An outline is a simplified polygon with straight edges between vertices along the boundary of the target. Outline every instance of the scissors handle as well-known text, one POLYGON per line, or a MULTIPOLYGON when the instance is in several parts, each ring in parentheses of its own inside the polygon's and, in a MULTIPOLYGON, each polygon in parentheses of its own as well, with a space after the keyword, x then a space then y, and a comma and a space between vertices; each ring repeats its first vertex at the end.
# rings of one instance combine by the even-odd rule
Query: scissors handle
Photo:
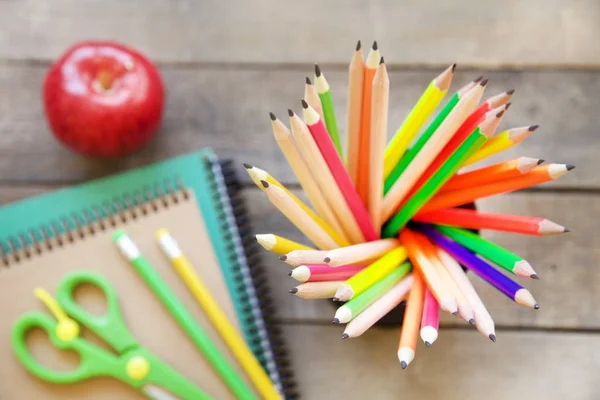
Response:
POLYGON ((72 384, 90 378, 100 376, 112 376, 112 371, 119 371, 123 369, 121 361, 110 353, 78 337, 65 341, 59 338, 57 332, 58 322, 47 314, 34 312, 23 315, 12 328, 11 343, 17 357, 28 371, 46 381, 59 384, 72 384), (42 329, 47 333, 53 345, 60 349, 76 351, 81 359, 77 368, 71 371, 54 371, 39 363, 29 350, 26 343, 26 336, 32 329, 42 329))
POLYGON ((61 282, 57 290, 57 301, 69 315, 101 338, 119 353, 123 353, 139 344, 126 328, 121 312, 117 293, 115 289, 106 278, 96 272, 88 271, 76 271, 66 276, 61 282), (77 288, 85 283, 96 287, 103 292, 107 302, 107 310, 105 314, 101 316, 96 316, 85 310, 78 304, 74 297, 74 293, 77 288))

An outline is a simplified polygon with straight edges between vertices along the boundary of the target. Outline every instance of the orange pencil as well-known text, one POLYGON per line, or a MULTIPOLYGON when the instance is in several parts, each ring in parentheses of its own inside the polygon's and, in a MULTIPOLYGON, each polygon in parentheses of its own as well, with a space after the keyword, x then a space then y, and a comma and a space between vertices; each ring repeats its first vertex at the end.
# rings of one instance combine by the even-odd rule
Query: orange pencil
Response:
POLYGON ((379 65, 381 57, 378 47, 377 42, 374 42, 371 50, 368 55, 365 66, 363 84, 363 92, 361 114, 358 167, 358 177, 356 185, 359 194, 365 205, 368 209, 369 192, 370 158, 371 115, 373 83, 373 79, 379 65))
POLYGON ((446 192, 435 196, 420 210, 418 214, 424 214, 438 209, 454 207, 473 202, 478 199, 490 196, 514 191, 533 186, 546 182, 557 179, 576 167, 572 165, 558 164, 550 164, 546 166, 539 166, 528 173, 519 177, 486 184, 466 189, 446 192))
POLYGON ((347 123, 346 127, 347 133, 347 149, 346 158, 348 173, 355 186, 357 185, 358 175, 358 163, 360 144, 360 134, 361 114, 363 91, 363 85, 365 64, 360 40, 359 40, 348 69, 349 74, 348 91, 347 118, 347 123))
POLYGON ((398 357, 402 368, 405 369, 413 360, 415 356, 416 348, 420 330, 420 325, 423 309, 425 290, 425 283, 419 271, 414 271, 414 281, 408 299, 403 321, 398 349, 398 357))
POLYGON ((467 172, 455 175, 440 189, 440 193, 455 190, 467 189, 476 186, 513 178, 517 178, 527 173, 544 162, 544 160, 527 157, 519 157, 519 158, 495 164, 490 166, 477 169, 467 172))

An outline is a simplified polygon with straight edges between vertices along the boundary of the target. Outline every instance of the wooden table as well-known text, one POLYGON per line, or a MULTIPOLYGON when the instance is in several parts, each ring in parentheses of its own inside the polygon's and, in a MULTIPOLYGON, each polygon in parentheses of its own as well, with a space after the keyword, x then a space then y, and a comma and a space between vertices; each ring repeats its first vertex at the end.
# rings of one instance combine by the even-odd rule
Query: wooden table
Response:
POLYGON ((398 329, 373 329, 359 339, 341 343, 341 328, 331 325, 333 307, 325 302, 302 301, 286 293, 293 284, 286 275, 289 270, 272 255, 265 254, 279 311, 302 393, 309 399, 417 398, 422 399, 599 399, 600 345, 600 240, 596 227, 600 213, 598 161, 600 113, 600 3, 596 0, 543 0, 488 2, 465 0, 459 2, 425 0, 410 2, 375 0, 360 2, 306 0, 301 2, 255 1, 65 0, 18 0, 0 2, 0 201, 4 203, 166 158, 199 147, 212 146, 221 157, 233 158, 240 166, 255 232, 274 232, 297 239, 301 236, 270 205, 242 171, 241 162, 253 163, 276 174, 277 178, 298 192, 298 185, 271 137, 267 112, 285 116, 287 106, 298 110, 305 75, 312 74, 312 62, 319 61, 332 87, 342 132, 345 124, 346 68, 356 39, 378 40, 389 67, 392 82, 390 128, 397 127, 430 79, 449 63, 460 63, 453 88, 484 72, 490 79, 488 94, 516 87, 513 105, 501 126, 509 127, 539 123, 542 127, 516 150, 506 151, 503 159, 523 155, 576 164, 579 168, 559 181, 530 190, 480 201, 480 209, 544 216, 570 227, 571 234, 543 239, 490 233, 484 234, 529 259, 543 280, 526 283, 542 306, 537 312, 517 307, 501 295, 474 279, 496 322, 498 341, 495 345, 455 319, 444 318, 440 339, 430 350, 420 345, 416 361, 405 371, 400 370, 396 356, 398 329), (144 52, 159 63, 169 93, 163 129, 152 143, 131 158, 110 162, 86 160, 67 151, 54 140, 45 125, 40 99, 41 82, 50 62, 75 41, 90 38, 118 39, 144 52))

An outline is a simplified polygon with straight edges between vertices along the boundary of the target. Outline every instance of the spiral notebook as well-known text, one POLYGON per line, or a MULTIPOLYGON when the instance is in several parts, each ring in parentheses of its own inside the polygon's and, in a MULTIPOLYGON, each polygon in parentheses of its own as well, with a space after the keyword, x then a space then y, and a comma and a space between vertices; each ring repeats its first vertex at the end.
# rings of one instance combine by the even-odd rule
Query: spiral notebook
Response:
MULTIPOLYGON (((96 270, 106 276, 117 288, 126 325, 140 342, 218 400, 232 397, 213 370, 131 267, 120 258, 109 237, 115 229, 122 229, 137 242, 142 251, 232 363, 243 374, 185 286, 159 250, 154 237, 156 230, 165 227, 174 235, 226 313, 243 335, 257 358, 287 399, 297 395, 281 332, 271 319, 272 303, 261 266, 239 185, 230 161, 220 161, 208 148, 121 174, 6 205, 0 210, 0 269, 0 299, 3 305, 0 317, 0 399, 42 398, 47 399, 107 398, 132 399, 145 397, 119 382, 103 379, 62 386, 46 383, 29 374, 17 361, 10 346, 10 328, 19 315, 29 311, 46 311, 33 294, 34 287, 45 287, 51 294, 67 272, 81 269, 96 270)), ((49 342, 32 334, 31 350, 45 362, 62 369, 74 364, 63 355, 52 352, 49 342)))

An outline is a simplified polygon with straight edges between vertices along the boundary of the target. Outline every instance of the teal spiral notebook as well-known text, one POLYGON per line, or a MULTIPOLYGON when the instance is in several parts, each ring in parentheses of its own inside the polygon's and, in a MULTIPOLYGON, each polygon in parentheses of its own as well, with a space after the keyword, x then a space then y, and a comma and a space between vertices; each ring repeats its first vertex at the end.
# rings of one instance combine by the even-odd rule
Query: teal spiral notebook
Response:
POLYGON ((76 237, 99 221, 126 215, 128 211, 144 204, 160 204, 168 195, 177 198, 177 193, 185 189, 193 191, 217 259, 244 336, 253 352, 286 398, 296 398, 295 386, 280 331, 270 318, 273 311, 269 293, 264 284, 264 272, 261 268, 244 203, 240 191, 241 187, 230 162, 221 160, 208 148, 130 171, 6 205, 0 208, 0 260, 9 268, 17 268, 21 258, 46 251, 45 245, 60 237, 76 237))

